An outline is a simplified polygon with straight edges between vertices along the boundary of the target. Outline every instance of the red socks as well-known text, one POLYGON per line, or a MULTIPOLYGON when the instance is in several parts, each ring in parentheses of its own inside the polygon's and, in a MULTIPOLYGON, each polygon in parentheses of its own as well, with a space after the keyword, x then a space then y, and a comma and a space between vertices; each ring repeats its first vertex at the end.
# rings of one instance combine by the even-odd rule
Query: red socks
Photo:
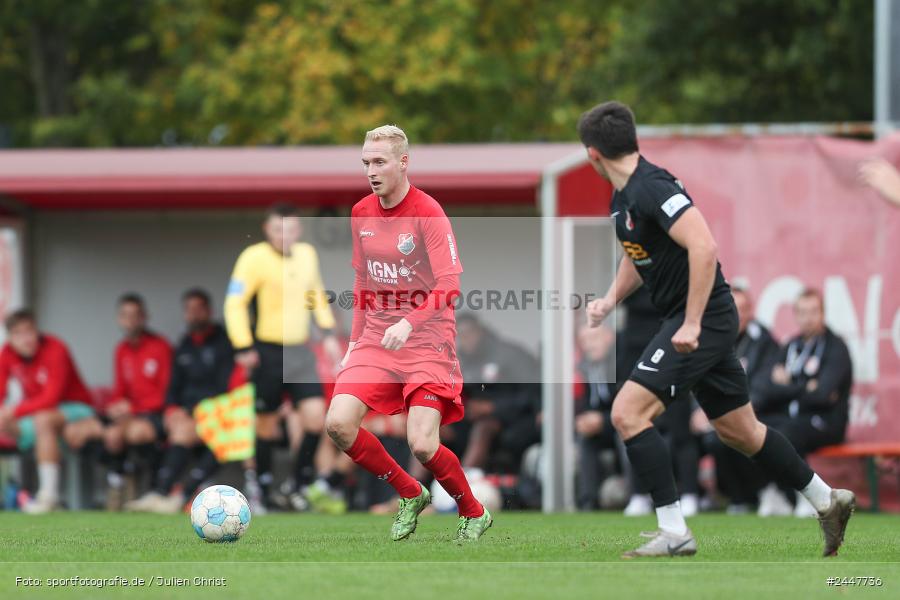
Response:
POLYGON ((431 460, 424 465, 435 477, 444 488, 457 502, 460 516, 477 518, 484 514, 483 506, 473 495, 459 460, 454 453, 441 444, 438 450, 431 460))
POLYGON ((377 438, 365 429, 360 428, 356 440, 346 453, 353 461, 380 479, 390 484, 402 498, 413 498, 419 495, 422 489, 420 483, 399 466, 397 462, 391 457, 377 438))

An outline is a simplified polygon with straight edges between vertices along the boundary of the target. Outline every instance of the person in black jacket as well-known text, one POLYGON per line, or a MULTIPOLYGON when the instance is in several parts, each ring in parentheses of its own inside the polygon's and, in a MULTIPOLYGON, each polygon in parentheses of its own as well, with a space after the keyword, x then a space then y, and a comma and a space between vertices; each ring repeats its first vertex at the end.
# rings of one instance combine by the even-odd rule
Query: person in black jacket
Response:
MULTIPOLYGON (((802 456, 824 446, 841 443, 844 439, 849 413, 849 398, 853 380, 851 357, 846 343, 825 326, 823 298, 817 290, 806 289, 796 300, 794 313, 800 333, 785 345, 768 377, 762 379, 756 407, 764 423, 782 432, 802 456)), ((774 488, 769 487, 760 503, 760 514, 767 514, 768 498, 774 499, 774 488)), ((798 515, 807 514, 806 504, 798 503, 798 515)))
POLYGON ((174 352, 172 373, 164 413, 164 423, 169 445, 158 473, 154 490, 128 505, 129 510, 169 513, 177 513, 197 489, 218 467, 217 459, 198 437, 192 411, 202 400, 220 395, 228 391, 230 379, 234 369, 233 350, 224 327, 212 321, 211 298, 205 290, 194 288, 183 294, 183 306, 187 330, 174 352), (182 493, 172 494, 175 485, 195 450, 199 452, 195 465, 183 482, 182 493))
POLYGON ((541 385, 538 380, 540 371, 537 359, 525 349, 498 336, 487 328, 472 314, 457 315, 458 355, 464 383, 463 392, 466 411, 465 419, 471 426, 462 462, 464 468, 483 468, 489 466, 503 470, 516 470, 526 449, 541 440, 538 420, 541 398, 541 385))
POLYGON ((578 459, 578 484, 576 501, 579 510, 595 510, 600 508, 598 493, 601 484, 608 475, 600 459, 601 450, 616 450, 615 431, 610 418, 611 409, 616 390, 614 353, 615 333, 606 327, 591 328, 585 323, 578 328, 577 341, 581 356, 576 368, 582 385, 576 399, 575 429, 579 448, 578 459))
MULTIPOLYGON (((780 346, 766 327, 754 319, 754 301, 747 291, 733 287, 732 293, 738 313, 739 332, 735 347, 736 355, 747 373, 750 399, 758 416, 762 419, 765 413, 760 394, 779 358, 780 346)), ((692 430, 703 435, 703 445, 715 459, 717 487, 729 500, 728 513, 733 514, 747 513, 757 502, 757 495, 764 482, 760 471, 753 461, 721 442, 698 406, 692 417, 692 430)))

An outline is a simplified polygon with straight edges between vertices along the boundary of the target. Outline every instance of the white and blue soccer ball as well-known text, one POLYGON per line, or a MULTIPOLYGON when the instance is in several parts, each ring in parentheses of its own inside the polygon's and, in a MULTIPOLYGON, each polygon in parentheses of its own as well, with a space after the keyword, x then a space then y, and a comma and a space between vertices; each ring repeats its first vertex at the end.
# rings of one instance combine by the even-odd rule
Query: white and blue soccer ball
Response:
POLYGON ((238 540, 249 528, 251 517, 248 501, 241 492, 232 487, 224 485, 213 485, 200 492, 193 501, 191 508, 191 521, 194 530, 200 538, 207 542, 233 542, 238 540))

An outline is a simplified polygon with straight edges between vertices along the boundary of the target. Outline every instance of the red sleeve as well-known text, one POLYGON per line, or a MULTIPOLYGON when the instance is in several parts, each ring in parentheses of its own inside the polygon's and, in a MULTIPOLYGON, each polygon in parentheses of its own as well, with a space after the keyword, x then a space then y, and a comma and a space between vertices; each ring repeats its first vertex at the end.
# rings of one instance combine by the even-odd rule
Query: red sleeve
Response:
POLYGON ((15 410, 15 417, 20 418, 44 410, 55 407, 63 400, 63 396, 71 378, 72 368, 66 349, 61 345, 54 344, 48 348, 42 362, 47 370, 48 379, 46 384, 39 393, 31 397, 25 397, 15 410))
POLYGON ((7 351, 5 348, 0 351, 0 407, 4 404, 7 396, 9 372, 9 356, 7 351))
POLYGON ((350 342, 356 342, 362 334, 366 323, 366 298, 363 297, 366 290, 366 276, 365 271, 361 272, 357 269, 355 276, 353 294, 354 301, 353 310, 353 316, 350 339, 350 342))
POLYGON ((436 281, 445 275, 455 274, 457 275, 463 272, 463 267, 458 254, 458 249, 450 222, 439 205, 435 201, 433 207, 426 209, 420 219, 420 227, 424 239, 432 274, 436 281))
POLYGON ((355 273, 353 291, 354 303, 350 342, 356 342, 362 334, 365 326, 366 318, 365 312, 366 308, 363 294, 366 289, 367 273, 361 247, 359 232, 359 223, 355 214, 356 208, 355 206, 351 214, 351 232, 353 248, 352 265, 355 273))
POLYGON ((411 311, 404 317, 412 326, 415 331, 421 324, 441 313, 449 306, 453 306, 454 300, 460 295, 460 280, 458 274, 447 274, 437 280, 434 287, 428 295, 424 302, 411 311))
POLYGON ((125 397, 126 395, 121 344, 116 347, 114 355, 114 380, 112 394, 112 401, 115 402, 125 397))

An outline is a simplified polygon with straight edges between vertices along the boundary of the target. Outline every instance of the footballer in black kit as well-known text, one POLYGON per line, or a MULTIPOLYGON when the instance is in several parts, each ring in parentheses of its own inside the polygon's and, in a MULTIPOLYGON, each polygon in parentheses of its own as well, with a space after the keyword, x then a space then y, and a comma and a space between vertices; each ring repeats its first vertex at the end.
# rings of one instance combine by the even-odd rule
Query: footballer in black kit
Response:
POLYGON ((738 336, 738 313, 717 257, 717 246, 707 224, 682 184, 671 174, 647 161, 640 153, 633 113, 625 104, 606 101, 583 114, 577 128, 592 167, 615 188, 610 210, 624 254, 610 290, 602 297, 589 303, 586 312, 590 326, 600 325, 618 303, 645 285, 655 306, 665 318, 612 403, 611 420, 624 445, 640 487, 651 492, 659 528, 645 544, 623 554, 623 558, 694 555, 698 547, 681 511, 669 449, 652 421, 671 403, 693 392, 722 442, 754 460, 770 478, 801 493, 816 508, 825 539, 824 556, 834 556, 843 542, 846 526, 855 507, 855 495, 848 490, 830 488, 803 460, 785 436, 759 422, 750 404, 747 377, 733 349, 738 336))
POLYGON ((668 235, 669 228, 694 204, 682 183, 665 170, 654 165, 641 156, 636 169, 623 189, 614 192, 611 207, 611 216, 615 222, 617 236, 650 293, 653 304, 664 317, 660 329, 645 349, 629 378, 652 391, 667 405, 674 400, 679 392, 693 390, 697 399, 710 419, 714 419, 749 401, 746 375, 733 350, 738 334, 738 315, 729 287, 717 260, 712 290, 703 315, 698 349, 688 354, 676 352, 671 339, 685 321, 685 307, 688 294, 689 268, 687 251, 668 235))

